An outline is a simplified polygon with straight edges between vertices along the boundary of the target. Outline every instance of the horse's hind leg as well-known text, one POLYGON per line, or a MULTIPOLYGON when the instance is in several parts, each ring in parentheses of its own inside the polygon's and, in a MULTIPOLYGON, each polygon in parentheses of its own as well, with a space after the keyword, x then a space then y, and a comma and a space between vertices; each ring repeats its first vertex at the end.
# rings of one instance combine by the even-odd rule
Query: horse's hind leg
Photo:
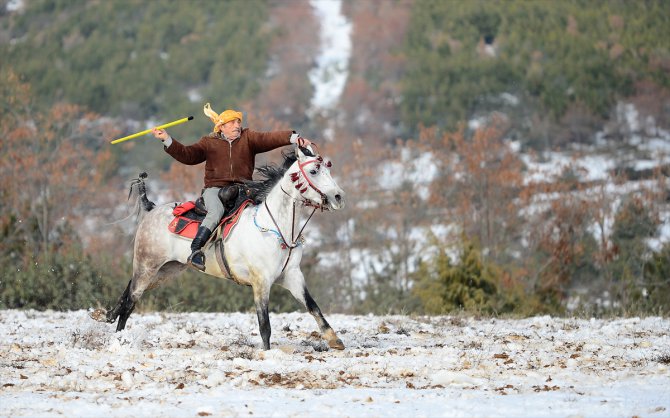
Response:
MULTIPOLYGON (((134 298, 131 293, 133 282, 132 278, 128 284, 128 285, 112 310, 106 312, 104 322, 113 323, 118 319, 116 331, 120 331, 124 329, 127 321, 135 306, 135 302, 140 298, 138 297, 134 298)), ((97 311, 92 314, 93 319, 102 321, 102 313, 97 311)))
POLYGON ((130 280, 125 290, 122 294, 114 308, 106 313, 106 319, 105 317, 106 322, 110 323, 114 323, 120 314, 123 308, 124 301, 128 298, 130 291, 132 280, 130 280))
POLYGON ((290 291, 293 296, 306 307, 307 311, 314 317, 320 329, 322 336, 327 342, 330 348, 341 350, 345 348, 343 342, 338 337, 323 315, 320 309, 310 294, 306 286, 302 272, 298 270, 292 270, 286 272, 283 280, 277 283, 290 291))
POLYGON ((126 327, 126 321, 135 308, 135 304, 140 300, 145 290, 157 287, 165 281, 172 278, 182 272, 186 269, 186 265, 175 261, 169 261, 161 266, 142 269, 142 275, 135 273, 126 290, 121 297, 117 306, 119 318, 119 322, 116 326, 116 331, 120 331, 126 327))
MULTIPOLYGON (((118 332, 124 329, 127 321, 129 317, 134 310, 136 301, 140 299, 138 298, 140 297, 134 298, 132 294, 128 291, 129 292, 124 292, 124 294, 119 302, 119 306, 118 321, 116 329, 117 333, 118 332)), ((130 283, 129 286, 130 289, 130 283)))
POLYGON ((143 273, 139 276, 136 272, 130 282, 112 310, 106 313, 106 322, 114 323, 118 317, 116 332, 120 331, 124 329, 127 321, 133 310, 146 289, 155 287, 164 281, 177 275, 187 268, 185 265, 175 261, 171 261, 166 263, 159 267, 146 268, 142 269, 143 273))

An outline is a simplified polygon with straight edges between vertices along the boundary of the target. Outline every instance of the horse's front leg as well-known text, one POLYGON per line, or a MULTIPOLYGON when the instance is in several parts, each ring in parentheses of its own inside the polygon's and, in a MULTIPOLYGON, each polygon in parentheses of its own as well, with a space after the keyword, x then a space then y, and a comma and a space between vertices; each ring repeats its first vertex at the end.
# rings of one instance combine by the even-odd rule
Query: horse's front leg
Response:
POLYGON ((271 325, 270 325, 268 305, 269 305, 269 291, 264 288, 256 288, 254 285, 254 299, 259 326, 259 330, 261 335, 264 350, 269 350, 270 348, 271 325))
POLYGON ((342 350, 346 347, 326 320, 317 304, 311 296, 306 286, 303 273, 296 267, 287 271, 279 284, 289 290, 294 297, 305 306, 308 311, 315 319, 320 329, 322 337, 326 340, 330 348, 342 350))

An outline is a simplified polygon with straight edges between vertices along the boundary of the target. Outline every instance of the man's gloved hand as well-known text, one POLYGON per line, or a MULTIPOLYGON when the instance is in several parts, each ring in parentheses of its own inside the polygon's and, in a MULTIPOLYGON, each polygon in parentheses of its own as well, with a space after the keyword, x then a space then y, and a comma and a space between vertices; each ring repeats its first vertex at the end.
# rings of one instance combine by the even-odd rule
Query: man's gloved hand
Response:
POLYGON ((296 139, 296 144, 301 147, 306 148, 312 144, 312 142, 308 139, 298 136, 297 141, 296 139))

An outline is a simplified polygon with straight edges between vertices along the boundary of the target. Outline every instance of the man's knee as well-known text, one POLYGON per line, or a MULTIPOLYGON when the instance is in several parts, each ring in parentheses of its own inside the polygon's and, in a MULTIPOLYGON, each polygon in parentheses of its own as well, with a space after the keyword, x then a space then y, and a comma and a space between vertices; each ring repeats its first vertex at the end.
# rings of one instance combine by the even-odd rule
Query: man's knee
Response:
POLYGON ((221 190, 215 189, 217 190, 207 189, 203 192, 203 197, 205 205, 207 211, 207 215, 203 221, 202 226, 206 226, 213 230, 218 224, 224 212, 224 208, 221 202, 218 197, 218 192, 221 190))
POLYGON ((208 211, 212 210, 217 211, 222 205, 219 198, 219 194, 222 189, 220 188, 213 188, 209 189, 205 189, 202 195, 206 208, 208 211))

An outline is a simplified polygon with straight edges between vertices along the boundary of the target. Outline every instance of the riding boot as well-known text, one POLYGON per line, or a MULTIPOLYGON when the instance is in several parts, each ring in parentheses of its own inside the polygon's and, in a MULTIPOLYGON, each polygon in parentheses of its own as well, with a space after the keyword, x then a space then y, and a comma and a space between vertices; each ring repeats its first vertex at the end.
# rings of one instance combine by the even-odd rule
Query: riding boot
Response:
POLYGON ((206 227, 200 226, 192 242, 191 247, 192 254, 188 258, 188 263, 197 269, 203 272, 205 271, 205 255, 201 249, 204 245, 210 236, 212 232, 206 227))

